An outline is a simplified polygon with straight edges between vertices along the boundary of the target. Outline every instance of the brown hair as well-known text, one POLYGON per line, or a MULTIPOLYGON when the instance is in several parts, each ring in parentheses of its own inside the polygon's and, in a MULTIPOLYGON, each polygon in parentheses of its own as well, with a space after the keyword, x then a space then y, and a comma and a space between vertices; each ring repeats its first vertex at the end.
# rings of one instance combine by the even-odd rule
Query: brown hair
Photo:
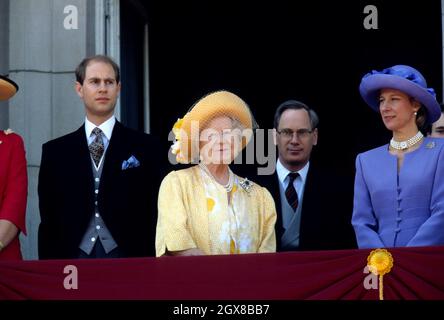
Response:
POLYGON ((409 98, 411 103, 418 103, 420 107, 417 112, 416 116, 416 120, 415 120, 418 130, 425 132, 427 131, 427 123, 428 115, 427 110, 418 100, 413 97, 410 96, 409 98))
POLYGON ((88 57, 82 60, 82 61, 77 67, 75 71, 76 81, 83 85, 83 83, 85 79, 86 69, 91 62, 100 62, 111 65, 114 70, 115 74, 116 82, 119 83, 120 81, 120 71, 119 67, 114 61, 114 60, 107 56, 103 55, 93 55, 95 56, 88 57))
POLYGON ((316 112, 305 104, 299 101, 295 100, 288 100, 279 105, 275 112, 274 119, 274 128, 277 129, 279 125, 280 119, 282 115, 285 111, 290 109, 293 110, 298 110, 303 109, 307 111, 309 118, 311 126, 311 129, 314 129, 318 127, 319 122, 319 118, 316 112))

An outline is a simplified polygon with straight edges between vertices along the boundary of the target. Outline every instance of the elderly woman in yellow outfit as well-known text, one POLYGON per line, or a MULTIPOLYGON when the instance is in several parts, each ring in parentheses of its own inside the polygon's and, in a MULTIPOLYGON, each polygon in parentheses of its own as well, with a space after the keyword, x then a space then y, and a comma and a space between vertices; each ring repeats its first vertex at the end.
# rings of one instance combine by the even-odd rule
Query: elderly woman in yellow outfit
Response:
POLYGON ((170 172, 164 179, 160 187, 158 203, 158 219, 156 235, 156 255, 204 255, 275 252, 275 234, 274 227, 276 219, 275 204, 269 192, 265 189, 247 179, 243 179, 232 172, 229 165, 251 139, 254 120, 249 108, 244 101, 229 91, 218 91, 205 96, 197 102, 183 118, 178 120, 173 129, 177 139, 172 149, 179 163, 199 163, 187 169, 170 172))

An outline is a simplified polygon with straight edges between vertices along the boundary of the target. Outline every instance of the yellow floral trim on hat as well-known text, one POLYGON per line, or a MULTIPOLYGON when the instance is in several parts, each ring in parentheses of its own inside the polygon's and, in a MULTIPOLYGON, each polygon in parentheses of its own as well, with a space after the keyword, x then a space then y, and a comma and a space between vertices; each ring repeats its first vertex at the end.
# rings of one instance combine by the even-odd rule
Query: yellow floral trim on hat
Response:
POLYGON ((6 130, 4 130, 4 133, 7 135, 14 133, 15 132, 11 129, 9 128, 6 130))
POLYGON ((171 145, 172 153, 176 155, 176 160, 181 163, 181 159, 184 157, 181 155, 180 144, 180 133, 183 122, 183 118, 179 118, 175 123, 173 126, 172 130, 174 135, 175 135, 175 139, 172 146, 171 145))
POLYGON ((383 276, 391 271, 394 264, 393 256, 385 249, 374 249, 369 255, 367 259, 367 265, 372 273, 379 276, 379 299, 384 301, 383 294, 383 276))
POLYGON ((181 129, 183 122, 183 118, 181 119, 179 118, 174 125, 172 130, 175 135, 177 140, 179 140, 180 129, 181 129))

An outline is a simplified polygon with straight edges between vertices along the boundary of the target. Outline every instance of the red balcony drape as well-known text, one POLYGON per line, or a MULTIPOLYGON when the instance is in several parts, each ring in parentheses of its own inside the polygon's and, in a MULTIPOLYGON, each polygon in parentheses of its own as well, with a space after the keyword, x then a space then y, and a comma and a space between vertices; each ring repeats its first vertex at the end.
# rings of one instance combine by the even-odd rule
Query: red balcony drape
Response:
MULTIPOLYGON (((364 288, 364 278, 369 275, 363 272, 370 250, 339 250, 337 251, 297 252, 269 254, 250 254, 227 256, 177 257, 87 260, 9 261, 0 261, 0 299, 149 299, 182 300, 241 300, 334 299, 358 299, 375 300, 379 299, 378 290, 364 288), (64 289, 64 280, 67 275, 63 272, 66 265, 74 265, 77 269, 78 289, 64 289)), ((394 266, 390 273, 384 276, 384 296, 385 300, 410 299, 444 299, 444 247, 426 247, 422 248, 398 248, 388 249, 394 259, 394 266)))

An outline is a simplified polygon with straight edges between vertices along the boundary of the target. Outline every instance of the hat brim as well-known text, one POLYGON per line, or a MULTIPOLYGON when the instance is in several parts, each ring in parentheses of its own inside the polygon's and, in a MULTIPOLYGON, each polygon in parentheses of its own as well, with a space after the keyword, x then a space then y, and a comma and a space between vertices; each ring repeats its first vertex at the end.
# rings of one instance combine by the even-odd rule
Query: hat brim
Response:
POLYGON ((13 81, 3 76, 0 76, 0 100, 7 100, 14 96, 18 90, 18 85, 13 81))
MULTIPOLYGON (((237 96, 229 92, 223 91, 219 91, 208 95, 198 101, 190 111, 184 116, 181 128, 180 141, 180 148, 187 151, 187 161, 192 161, 191 157, 192 153, 192 141, 199 139, 198 135, 208 122, 210 120, 218 116, 227 116, 238 120, 245 129, 252 129, 253 123, 252 116, 248 107, 244 101, 237 96), (193 125, 199 124, 197 130, 192 129, 193 125)), ((248 143, 252 136, 252 131, 251 134, 247 134, 245 138, 242 139, 242 150, 248 143)))
POLYGON ((362 79, 359 89, 361 96, 368 105, 377 112, 379 112, 379 95, 381 89, 387 88, 399 90, 416 99, 426 108, 428 116, 427 117, 427 122, 432 123, 438 120, 441 115, 440 107, 435 97, 422 87, 411 81, 399 76, 387 74, 374 74, 362 79))

